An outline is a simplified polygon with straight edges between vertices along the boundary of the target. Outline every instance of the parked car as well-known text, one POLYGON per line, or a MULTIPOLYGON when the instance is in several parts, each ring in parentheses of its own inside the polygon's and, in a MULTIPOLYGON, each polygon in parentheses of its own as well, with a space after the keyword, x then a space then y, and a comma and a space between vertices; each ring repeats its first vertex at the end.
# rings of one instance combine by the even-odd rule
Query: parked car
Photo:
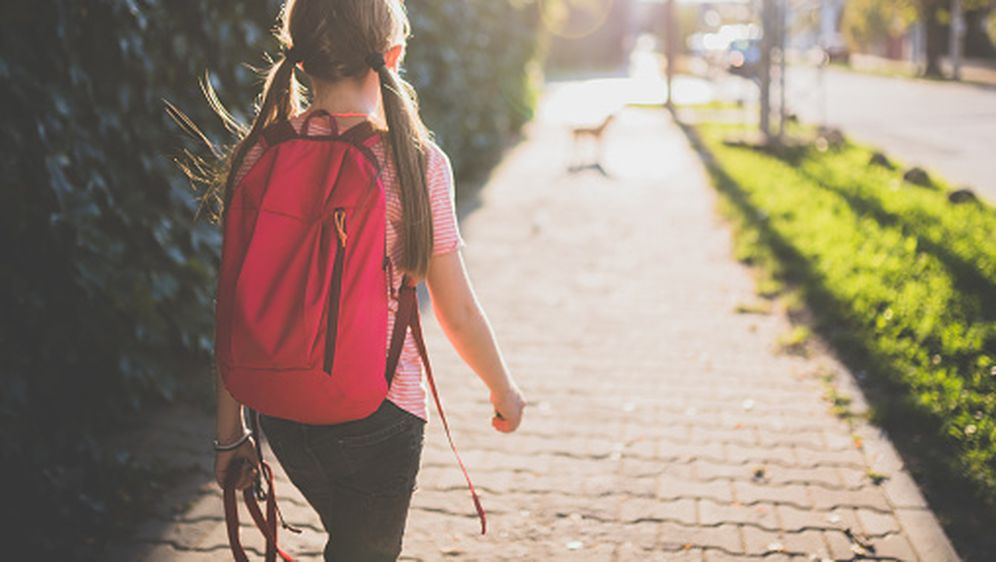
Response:
POLYGON ((752 38, 754 39, 743 39, 732 41, 727 49, 726 55, 727 71, 732 74, 746 78, 753 79, 758 76, 761 56, 761 50, 760 39, 752 38))

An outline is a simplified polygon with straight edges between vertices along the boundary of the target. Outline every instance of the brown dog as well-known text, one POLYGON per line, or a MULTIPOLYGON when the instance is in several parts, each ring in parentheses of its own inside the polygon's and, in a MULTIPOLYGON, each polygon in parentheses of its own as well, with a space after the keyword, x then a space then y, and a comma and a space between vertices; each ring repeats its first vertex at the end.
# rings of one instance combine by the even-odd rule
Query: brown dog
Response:
POLYGON ((572 127, 573 151, 571 162, 568 168, 568 172, 576 172, 591 168, 595 169, 604 174, 606 173, 601 164, 603 152, 605 131, 616 117, 615 113, 608 114, 598 125, 581 125, 572 127))

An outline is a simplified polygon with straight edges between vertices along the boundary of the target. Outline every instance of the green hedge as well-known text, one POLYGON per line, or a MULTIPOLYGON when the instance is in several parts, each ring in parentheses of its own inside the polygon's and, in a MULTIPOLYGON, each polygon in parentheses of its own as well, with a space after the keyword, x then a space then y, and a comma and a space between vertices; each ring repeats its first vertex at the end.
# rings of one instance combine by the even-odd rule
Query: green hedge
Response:
POLYGON ((1 247, 5 257, 0 272, 2 380, 2 459, 8 492, 4 520, 16 522, 14 549, 30 549, 41 559, 81 560, 125 509, 130 515, 144 497, 126 495, 150 490, 146 479, 133 480, 134 490, 122 489, 122 481, 142 473, 125 452, 106 449, 98 437, 152 405, 174 397, 194 359, 206 357, 211 348, 211 304, 218 239, 217 229, 206 221, 194 222, 196 200, 169 157, 179 146, 178 133, 163 113, 163 97, 181 103, 198 121, 210 122, 208 109, 201 100, 196 79, 210 66, 221 90, 248 94, 256 79, 238 64, 264 47, 267 25, 277 12, 276 3, 227 1, 178 5, 160 0, 104 1, 45 0, 7 5, 0 23, 0 73, 3 79, 2 175, 5 179, 1 247))
MULTIPOLYGON (((197 198, 170 158, 189 143, 165 115, 163 99, 176 103, 219 142, 227 138, 198 89, 198 79, 207 71, 224 101, 244 119, 258 90, 257 78, 243 64, 261 65, 263 52, 277 50, 269 33, 280 2, 224 0, 180 4, 163 0, 41 0, 6 6, 0 28, 3 127, 0 131, 3 218, 0 228, 4 267, 0 271, 0 351, 3 357, 0 401, 2 458, 9 491, 3 518, 26 524, 15 548, 29 547, 45 559, 83 559, 114 524, 155 498, 136 495, 120 481, 156 471, 134 465, 127 453, 102 447, 101 436, 190 387, 211 388, 206 366, 212 346, 212 303, 220 238, 216 225, 195 217, 197 198)), ((409 57, 411 78, 422 91, 427 119, 463 175, 479 171, 531 114, 533 99, 527 68, 535 53, 533 6, 529 2, 471 0, 441 3, 413 0, 408 3, 416 30, 409 57)))
POLYGON ((712 172, 742 230, 739 252, 743 258, 762 262, 773 274, 798 286, 818 316, 818 327, 873 384, 882 383, 893 396, 875 402, 879 419, 896 433, 914 437, 921 459, 942 465, 940 475, 928 489, 944 488, 947 475, 969 485, 990 507, 996 503, 996 243, 996 210, 984 203, 952 204, 947 201, 947 187, 938 181, 929 189, 902 182, 902 172, 869 165, 870 150, 850 144, 830 153, 807 148, 788 149, 779 155, 726 144, 722 140, 736 129, 708 124, 697 128, 712 159, 712 172))
POLYGON ((419 93, 424 119, 450 157, 458 177, 469 179, 488 171, 503 147, 533 115, 541 80, 539 55, 541 40, 538 5, 530 0, 467 0, 440 2, 431 0, 411 0, 407 3, 413 31, 406 60, 407 76, 419 93))

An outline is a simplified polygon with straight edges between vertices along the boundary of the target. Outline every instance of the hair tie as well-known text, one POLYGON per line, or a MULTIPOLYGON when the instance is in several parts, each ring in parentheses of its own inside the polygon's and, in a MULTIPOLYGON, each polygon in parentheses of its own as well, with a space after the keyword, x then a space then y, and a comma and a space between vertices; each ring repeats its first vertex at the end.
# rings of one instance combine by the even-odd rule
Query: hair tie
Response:
POLYGON ((292 63, 302 62, 303 58, 302 54, 299 49, 292 45, 292 46, 282 48, 282 53, 285 59, 292 63))
POLYGON ((366 56, 365 60, 366 64, 376 71, 380 71, 386 64, 383 54, 379 52, 373 52, 366 56))

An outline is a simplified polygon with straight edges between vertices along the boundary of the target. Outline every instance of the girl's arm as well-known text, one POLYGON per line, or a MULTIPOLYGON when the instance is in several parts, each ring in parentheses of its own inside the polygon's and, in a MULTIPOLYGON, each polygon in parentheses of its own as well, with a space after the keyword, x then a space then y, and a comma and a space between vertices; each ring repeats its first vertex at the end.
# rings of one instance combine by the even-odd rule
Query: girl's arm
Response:
POLYGON ((463 360, 477 374, 490 390, 490 398, 497 415, 491 421, 497 431, 512 432, 520 425, 525 405, 525 399, 513 380, 502 357, 490 325, 472 289, 460 251, 455 251, 432 256, 426 280, 435 313, 445 334, 463 360))
MULTIPOLYGON (((242 414, 242 405, 231 396, 224 384, 219 371, 215 367, 215 379, 217 399, 216 414, 216 438, 218 442, 224 444, 233 443, 247 431, 242 414)), ((216 452, 215 467, 215 475, 219 486, 223 486, 229 466, 235 458, 240 457, 249 461, 249 466, 255 465, 256 461, 254 444, 250 438, 240 447, 232 451, 222 451, 216 452)), ((243 477, 238 484, 239 489, 245 488, 251 481, 248 473, 243 473, 243 477)))

